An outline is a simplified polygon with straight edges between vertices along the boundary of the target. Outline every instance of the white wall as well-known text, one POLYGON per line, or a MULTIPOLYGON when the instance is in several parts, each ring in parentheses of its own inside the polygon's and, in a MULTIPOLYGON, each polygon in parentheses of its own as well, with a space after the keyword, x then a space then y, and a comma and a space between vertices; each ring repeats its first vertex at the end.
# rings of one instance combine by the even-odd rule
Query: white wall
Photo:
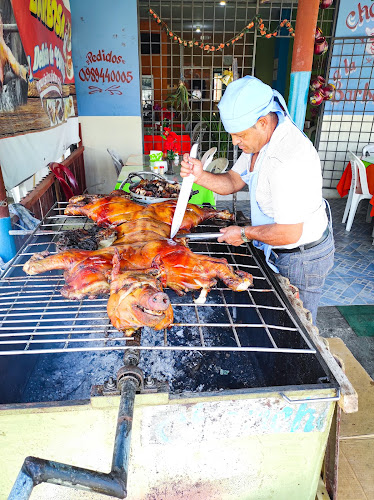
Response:
POLYGON ((89 193, 108 193, 114 189, 117 177, 116 171, 112 160, 106 148, 112 149, 117 152, 125 164, 129 154, 137 154, 141 155, 143 150, 142 139, 142 128, 141 117, 129 116, 80 116, 79 121, 81 125, 81 131, 84 148, 85 146, 84 156, 86 179, 89 193), (98 187, 93 185, 98 183, 104 183, 98 187))

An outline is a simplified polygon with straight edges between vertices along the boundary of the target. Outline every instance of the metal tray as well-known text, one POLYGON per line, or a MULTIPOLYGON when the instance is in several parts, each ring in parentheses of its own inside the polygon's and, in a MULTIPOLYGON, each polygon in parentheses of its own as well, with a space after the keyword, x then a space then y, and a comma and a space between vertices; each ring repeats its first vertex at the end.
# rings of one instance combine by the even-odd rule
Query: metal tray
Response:
POLYGON ((131 172, 125 180, 120 185, 119 189, 122 189, 126 183, 130 183, 129 191, 130 195, 133 200, 138 202, 147 204, 165 202, 163 201, 177 200, 177 198, 163 198, 148 196, 140 195, 135 193, 130 190, 135 187, 139 184, 140 180, 136 182, 132 182, 133 177, 138 177, 143 180, 146 177, 150 177, 150 181, 153 178, 160 179, 167 182, 171 184, 178 184, 177 182, 168 180, 161 175, 155 172, 139 171, 141 172, 131 172))

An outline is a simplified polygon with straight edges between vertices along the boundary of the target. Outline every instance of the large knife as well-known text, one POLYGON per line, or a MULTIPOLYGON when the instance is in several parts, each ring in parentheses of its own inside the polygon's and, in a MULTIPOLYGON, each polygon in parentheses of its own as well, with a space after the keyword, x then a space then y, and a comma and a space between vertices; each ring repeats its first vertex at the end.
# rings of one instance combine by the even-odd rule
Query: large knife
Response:
MULTIPOLYGON (((171 226, 171 231, 170 238, 173 238, 177 233, 182 223, 191 192, 192 186, 196 177, 192 174, 191 174, 183 178, 182 184, 173 218, 171 226)), ((193 143, 190 153, 190 157, 196 158, 198 149, 198 143, 193 143)))
POLYGON ((203 241, 212 239, 216 239, 224 235, 223 234, 223 233, 218 232, 216 233, 180 233, 176 235, 176 238, 186 238, 195 241, 203 241))

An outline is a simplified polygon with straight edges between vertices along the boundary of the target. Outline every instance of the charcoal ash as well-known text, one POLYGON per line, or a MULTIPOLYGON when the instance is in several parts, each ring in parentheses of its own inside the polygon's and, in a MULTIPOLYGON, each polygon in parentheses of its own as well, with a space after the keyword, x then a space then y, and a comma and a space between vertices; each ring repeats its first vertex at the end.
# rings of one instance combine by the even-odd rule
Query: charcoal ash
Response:
POLYGON ((106 228, 102 228, 96 225, 93 225, 86 229, 82 229, 66 230, 60 235, 56 244, 57 251, 61 251, 69 249, 79 249, 92 251, 109 246, 113 243, 117 236, 115 229, 106 228))

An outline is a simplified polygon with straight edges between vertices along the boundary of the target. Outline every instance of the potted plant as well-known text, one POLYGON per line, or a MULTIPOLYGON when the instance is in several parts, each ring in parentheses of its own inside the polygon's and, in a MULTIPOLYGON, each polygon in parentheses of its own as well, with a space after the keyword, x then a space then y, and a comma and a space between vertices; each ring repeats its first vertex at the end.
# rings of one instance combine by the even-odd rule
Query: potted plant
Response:
POLYGON ((174 161, 177 154, 176 145, 178 137, 177 134, 172 131, 169 127, 164 127, 162 138, 165 140, 163 147, 164 153, 168 164, 168 168, 166 172, 168 174, 174 174, 173 167, 174 161))

